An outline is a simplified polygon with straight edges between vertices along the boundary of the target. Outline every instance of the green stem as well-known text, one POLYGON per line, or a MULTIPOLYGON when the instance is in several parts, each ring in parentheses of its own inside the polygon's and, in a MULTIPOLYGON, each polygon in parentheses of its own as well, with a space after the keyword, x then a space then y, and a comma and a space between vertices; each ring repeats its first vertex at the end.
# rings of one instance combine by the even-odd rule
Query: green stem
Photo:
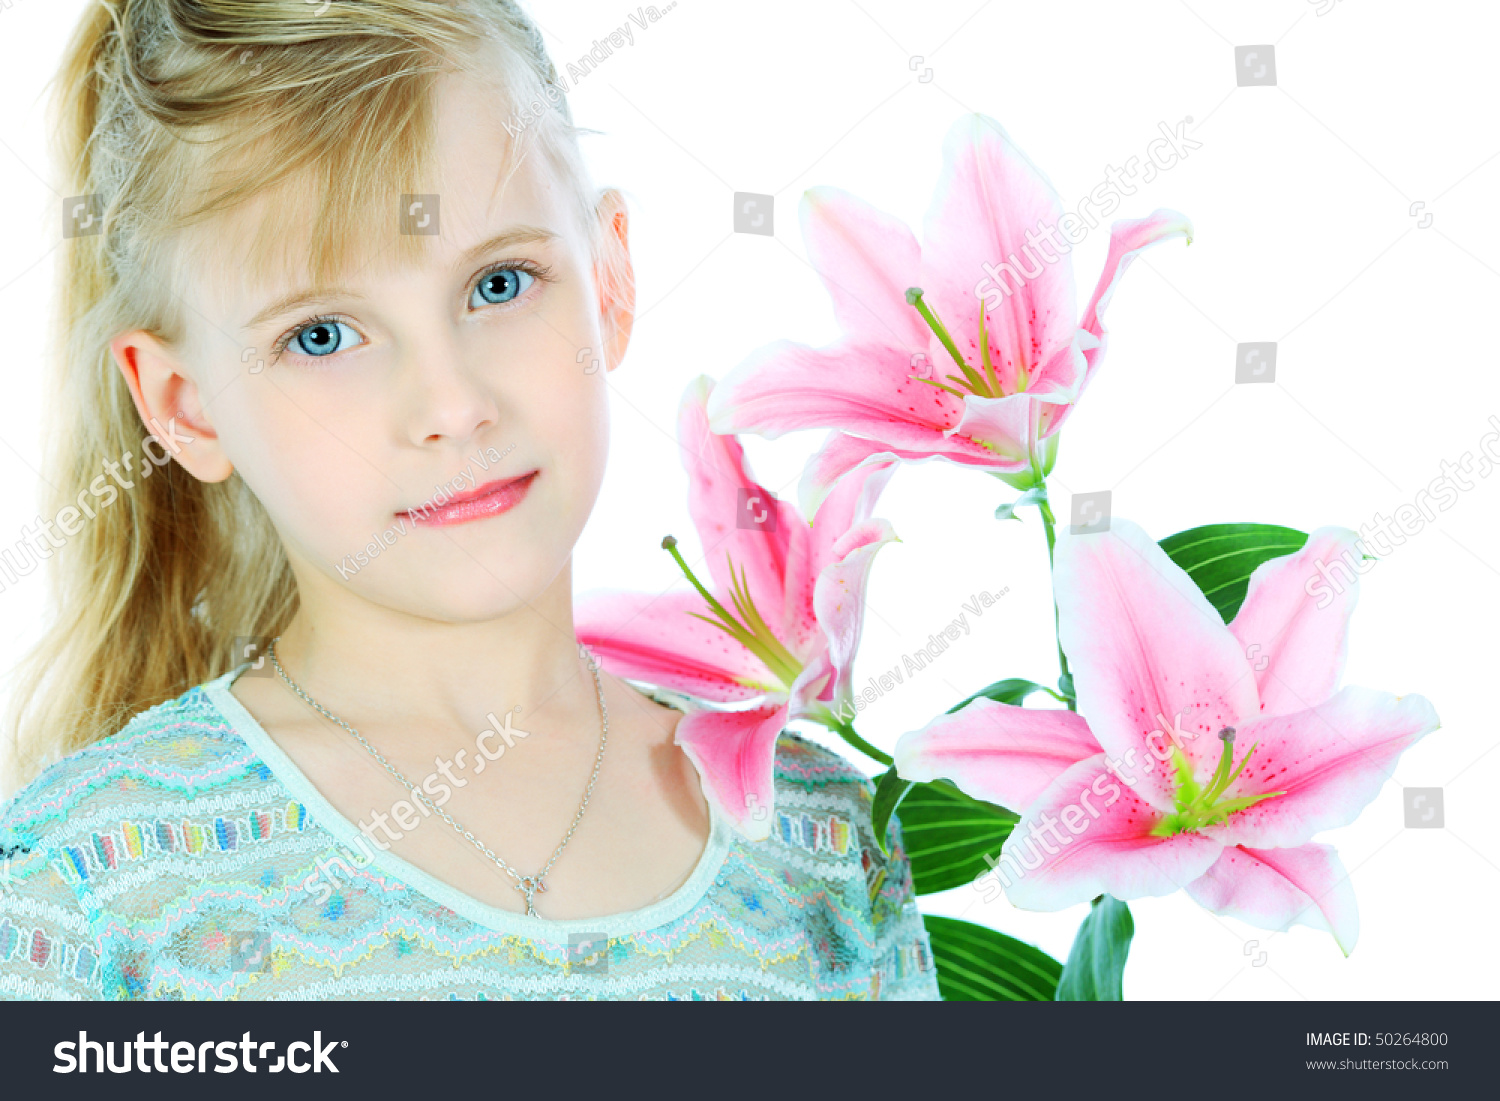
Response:
MULTIPOLYGON (((1055 531, 1056 521, 1045 493, 1045 483, 1041 487, 1043 495, 1037 504, 1043 521, 1049 557, 1049 570, 1055 571, 1055 548, 1056 540, 1055 531)), ((1057 641, 1057 649, 1062 677, 1071 677, 1067 659, 1060 640, 1060 614, 1055 595, 1055 575, 1053 585, 1054 625, 1057 641)), ((1070 711, 1076 711, 1076 700, 1068 699, 1067 706, 1070 711)))
POLYGON ((862 753, 888 767, 893 766, 893 759, 882 751, 864 740, 854 729, 852 725, 846 722, 841 722, 830 728, 840 735, 845 741, 862 753))

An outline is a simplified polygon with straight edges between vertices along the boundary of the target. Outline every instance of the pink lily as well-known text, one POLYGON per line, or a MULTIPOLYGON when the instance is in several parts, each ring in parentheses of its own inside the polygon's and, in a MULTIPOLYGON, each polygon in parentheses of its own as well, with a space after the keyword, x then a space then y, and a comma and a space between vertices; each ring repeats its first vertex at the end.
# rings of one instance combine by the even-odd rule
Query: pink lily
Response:
POLYGON ((1330 930, 1346 955, 1357 939, 1358 917, 1352 887, 1334 849, 1310 841, 1317 832, 1347 824, 1375 797, 1402 752, 1440 724, 1428 700, 1339 684, 1346 656, 1348 621, 1357 599, 1356 575, 1344 564, 1359 561, 1358 536, 1345 528, 1321 527, 1297 553, 1269 560, 1253 571, 1242 607, 1228 627, 1187 574, 1136 524, 1112 518, 1108 533, 1059 535, 1055 568, 1060 641, 1072 667, 1079 711, 1024 709, 983 699, 901 738, 894 753, 898 775, 910 780, 950 779, 965 791, 1023 813, 995 868, 1015 906, 1052 911, 1108 893, 1122 899, 1169 894, 1181 886, 1206 909, 1276 931, 1299 923, 1330 930), (1319 563, 1348 584, 1330 587, 1319 563), (1316 585, 1329 600, 1313 600, 1316 585))
POLYGON ((991 118, 976 114, 960 120, 946 136, 944 170, 927 216, 922 245, 903 222, 838 189, 823 187, 806 191, 799 211, 809 260, 825 282, 844 336, 824 350, 784 341, 769 345, 738 366, 717 388, 708 411, 717 432, 753 432, 772 438, 793 430, 822 426, 835 429, 803 479, 803 507, 811 510, 839 477, 866 462, 937 457, 990 470, 1022 489, 1037 484, 1051 470, 1059 430, 1096 368, 1105 347, 1104 311, 1124 270, 1141 250, 1172 235, 1192 236, 1186 217, 1162 208, 1145 219, 1114 222, 1105 268, 1079 321, 1068 242, 1084 219, 1063 212, 1055 191, 991 118))
POLYGON ((775 741, 789 720, 808 719, 838 729, 840 715, 853 715, 851 668, 862 630, 866 580, 876 551, 897 538, 887 521, 869 518, 875 501, 894 468, 891 463, 872 465, 830 495, 809 525, 792 505, 778 500, 751 476, 739 440, 710 431, 705 408, 714 384, 704 376, 689 386, 680 407, 677 436, 690 481, 689 508, 700 536, 712 583, 706 587, 693 575, 670 536, 665 543, 698 592, 665 594, 603 593, 583 599, 574 614, 577 635, 611 673, 723 706, 755 701, 748 709, 694 708, 679 721, 676 738, 704 777, 707 796, 753 841, 770 835, 775 741))

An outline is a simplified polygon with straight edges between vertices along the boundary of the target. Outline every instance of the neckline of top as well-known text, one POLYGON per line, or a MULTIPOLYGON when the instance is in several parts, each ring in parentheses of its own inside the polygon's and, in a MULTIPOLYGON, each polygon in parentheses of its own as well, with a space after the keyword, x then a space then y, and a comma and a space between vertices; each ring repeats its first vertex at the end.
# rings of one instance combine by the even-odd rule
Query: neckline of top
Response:
POLYGON ((661 926, 683 915, 702 898, 718 875, 733 844, 733 829, 713 800, 708 798, 712 826, 705 847, 688 878, 667 896, 640 909, 592 917, 560 920, 534 917, 488 905, 446 883, 390 851, 371 845, 359 828, 335 808, 230 691, 231 684, 251 663, 245 662, 202 686, 206 695, 234 731, 260 759, 291 796, 310 809, 314 821, 346 845, 369 856, 370 863, 433 900, 480 925, 500 932, 565 942, 572 933, 588 933, 609 937, 641 932, 661 926))

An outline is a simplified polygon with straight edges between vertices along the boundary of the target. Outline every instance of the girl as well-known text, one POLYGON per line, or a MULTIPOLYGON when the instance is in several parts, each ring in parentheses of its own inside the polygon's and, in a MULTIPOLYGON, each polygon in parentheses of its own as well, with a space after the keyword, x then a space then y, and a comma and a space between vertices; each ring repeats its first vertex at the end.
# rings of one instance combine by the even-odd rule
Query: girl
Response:
POLYGON ((869 782, 834 754, 788 734, 778 744, 774 836, 748 842, 705 796, 699 774, 673 738, 678 713, 598 670, 573 635, 570 557, 601 483, 607 447, 606 380, 629 344, 634 298, 623 197, 590 186, 565 98, 536 28, 510 0, 380 0, 312 5, 301 0, 101 0, 90 5, 59 75, 61 158, 78 211, 99 212, 102 233, 79 217, 61 263, 64 360, 49 515, 71 535, 51 561, 59 611, 17 691, 7 790, 25 784, 0 811, 0 998, 934 998, 934 970, 895 825, 888 858, 871 832, 869 782))

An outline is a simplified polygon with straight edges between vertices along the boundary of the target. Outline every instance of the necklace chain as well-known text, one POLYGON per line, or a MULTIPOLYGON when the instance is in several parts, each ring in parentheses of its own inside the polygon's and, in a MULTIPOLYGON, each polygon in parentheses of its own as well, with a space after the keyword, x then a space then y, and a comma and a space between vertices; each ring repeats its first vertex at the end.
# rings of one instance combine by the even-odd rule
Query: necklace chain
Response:
POLYGON ((546 891, 545 878, 571 839, 588 806, 599 772, 607 742, 608 718, 598 661, 581 646, 593 677, 601 720, 601 736, 591 775, 574 818, 544 867, 533 875, 524 875, 504 860, 445 811, 436 805, 355 728, 319 703, 287 674, 276 656, 277 635, 267 648, 267 655, 279 676, 294 693, 321 714, 346 730, 397 780, 417 799, 445 821, 516 882, 515 888, 526 896, 527 916, 538 916, 534 904, 535 895, 546 891))

